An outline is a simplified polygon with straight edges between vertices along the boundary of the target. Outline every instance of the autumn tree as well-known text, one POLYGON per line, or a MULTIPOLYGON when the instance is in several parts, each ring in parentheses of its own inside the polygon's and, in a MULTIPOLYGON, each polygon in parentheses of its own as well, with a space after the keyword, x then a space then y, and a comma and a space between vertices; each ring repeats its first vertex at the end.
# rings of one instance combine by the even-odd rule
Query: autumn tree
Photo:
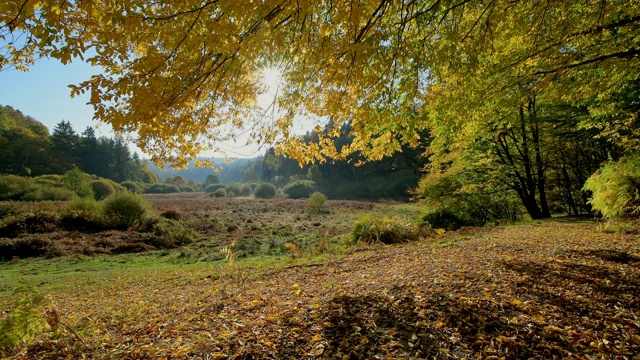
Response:
MULTIPOLYGON (((169 160, 184 166, 186 159, 249 130, 257 142, 272 143, 302 164, 334 158, 345 159, 354 152, 369 160, 379 160, 407 146, 418 146, 426 128, 433 137, 429 152, 434 172, 463 157, 477 139, 500 139, 501 129, 508 129, 510 118, 530 119, 529 106, 533 94, 549 105, 565 103, 589 108, 590 116, 577 123, 577 128, 593 128, 600 135, 615 139, 628 153, 640 149, 636 128, 638 119, 632 100, 626 107, 623 100, 640 78, 640 1, 585 1, 432 0, 420 1, 362 0, 332 2, 266 0, 258 3, 227 0, 211 1, 151 2, 142 0, 73 2, 28 0, 0 5, 0 35, 4 44, 0 67, 28 68, 37 57, 48 56, 69 64, 75 57, 104 68, 104 72, 71 87, 72 94, 89 93, 97 120, 112 124, 116 132, 137 132, 138 146, 158 160, 169 160), (281 69, 285 77, 269 112, 259 105, 258 98, 269 94, 260 77, 262 70, 273 66, 281 69), (317 131, 329 124, 333 127, 313 142, 306 142, 292 131, 300 117, 315 120, 317 131), (348 146, 337 147, 334 140, 347 121, 352 139, 348 146)), ((541 216, 546 216, 539 167, 532 162, 530 175, 525 172, 521 198, 528 204, 535 194, 541 216)), ((497 144, 506 163, 510 162, 503 145, 497 144)), ((535 143, 528 154, 536 159, 535 143)), ((515 151, 515 141, 507 147, 515 151)))

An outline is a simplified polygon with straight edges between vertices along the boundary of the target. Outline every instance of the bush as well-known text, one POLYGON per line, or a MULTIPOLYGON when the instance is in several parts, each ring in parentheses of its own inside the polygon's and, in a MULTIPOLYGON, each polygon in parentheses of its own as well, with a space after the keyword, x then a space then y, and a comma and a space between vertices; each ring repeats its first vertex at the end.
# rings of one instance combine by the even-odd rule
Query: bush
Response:
POLYGON ((66 171, 61 181, 64 187, 75 192, 78 196, 83 197, 92 197, 93 193, 91 189, 90 183, 92 179, 91 176, 83 172, 77 168, 66 171))
MULTIPOLYGON (((11 305, 7 311, 3 311, 2 317, 0 317, 0 356, 4 357, 10 355, 26 342, 32 340, 38 335, 42 333, 46 330, 47 320, 39 308, 42 304, 45 298, 41 292, 34 286, 29 285, 25 283, 14 291, 15 294, 20 296, 16 303, 11 305)), ((52 327, 57 325, 57 323, 52 322, 52 327)))
POLYGON ((128 193, 119 193, 109 198, 104 201, 104 208, 103 212, 105 216, 110 222, 112 226, 119 227, 131 227, 142 223, 147 212, 150 207, 146 199, 140 195, 128 193))
POLYGON ((115 194, 116 190, 108 181, 104 180, 95 180, 91 182, 91 188, 93 192, 95 200, 102 200, 106 198, 115 194))
POLYGON ((325 195, 319 192, 315 192, 308 198, 306 206, 307 210, 311 213, 321 213, 326 202, 327 198, 325 195))
POLYGON ((205 185, 218 184, 221 182, 218 174, 208 174, 206 178, 204 183, 205 185))
POLYGON ((251 196, 253 192, 252 186, 248 184, 244 184, 240 187, 240 191, 239 195, 245 197, 251 196))
POLYGON ((473 224, 450 211, 445 209, 441 209, 425 214, 422 218, 422 222, 427 228, 431 229, 435 229, 456 230, 464 226, 469 226, 473 224))
POLYGON ((218 190, 220 189, 224 189, 225 187, 225 185, 221 184, 211 184, 207 186, 206 185, 205 192, 209 193, 213 193, 218 190))
POLYGON ((219 189, 214 192, 213 191, 213 196, 216 197, 226 197, 227 195, 227 191, 226 193, 225 189, 219 189))
POLYGON ((62 213, 61 222, 62 227, 68 230, 99 231, 107 227, 103 213, 103 204, 98 202, 92 198, 81 198, 69 203, 67 207, 62 213))
POLYGON ((180 190, 178 186, 173 184, 159 183, 155 183, 150 186, 146 189, 145 193, 154 194, 180 193, 180 190))
POLYGON ((190 186, 186 185, 182 186, 179 186, 179 187, 180 192, 187 193, 191 193, 196 191, 190 186))
POLYGON ((595 210, 599 211, 604 217, 610 219, 633 213, 637 213, 640 208, 640 156, 636 155, 624 157, 617 162, 610 162, 589 177, 584 186, 584 189, 592 192, 592 196, 589 202, 595 210))
POLYGON ((184 186, 188 185, 188 181, 182 176, 180 175, 178 175, 172 178, 168 178, 164 181, 180 186, 184 186))
POLYGON ((0 177, 0 200, 20 200, 22 196, 26 194, 34 185, 33 179, 14 175, 4 175, 0 177))
POLYGON ((313 181, 305 180, 298 180, 288 184, 283 188, 283 192, 290 198, 294 199, 307 198, 315 191, 315 184, 313 181))
POLYGON ((136 182, 134 181, 128 180, 121 183, 122 186, 132 193, 139 194, 143 193, 143 186, 136 182))
POLYGON ((259 184, 254 192, 254 196, 258 198, 269 199, 275 197, 276 193, 276 189, 274 185, 270 183, 262 183, 260 184, 259 184))
POLYGON ((34 186, 29 188, 27 193, 21 196, 21 200, 26 201, 67 201, 72 200, 77 197, 76 193, 74 191, 64 188, 55 187, 51 186, 40 185, 38 186, 34 186))
POLYGON ((225 188, 225 190, 227 194, 227 196, 234 197, 239 196, 241 192, 241 188, 239 184, 233 183, 232 184, 228 184, 225 188))
POLYGON ((154 235, 166 238, 161 241, 157 239, 149 244, 159 248, 169 248, 192 243, 197 239, 199 235, 197 231, 193 229, 193 224, 180 220, 172 220, 168 219, 154 225, 154 235))
POLYGON ((417 226, 411 222, 398 216, 378 218, 373 218, 366 216, 355 222, 352 233, 352 240, 354 244, 360 242, 370 243, 377 242, 381 242, 385 244, 392 244, 410 241, 417 240, 419 236, 419 230, 417 226))

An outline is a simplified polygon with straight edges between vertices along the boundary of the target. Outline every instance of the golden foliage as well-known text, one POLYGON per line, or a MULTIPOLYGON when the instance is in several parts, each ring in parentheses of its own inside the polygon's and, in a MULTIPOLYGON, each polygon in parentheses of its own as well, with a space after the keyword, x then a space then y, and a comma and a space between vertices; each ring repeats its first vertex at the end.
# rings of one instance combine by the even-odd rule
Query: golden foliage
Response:
MULTIPOLYGON (((260 2, 231 0, 211 1, 150 2, 141 0, 53 1, 28 0, 19 2, 7 1, 0 4, 0 38, 5 48, 0 57, 0 69, 12 67, 25 71, 39 57, 51 57, 66 63, 79 59, 104 68, 104 72, 71 87, 72 96, 88 92, 97 120, 111 124, 117 132, 138 134, 136 143, 156 160, 169 160, 182 167, 187 159, 245 132, 261 143, 278 143, 280 149, 303 163, 343 157, 357 151, 373 161, 400 149, 401 144, 417 145, 422 130, 429 128, 436 137, 434 147, 454 152, 487 128, 487 115, 500 117, 504 109, 512 109, 532 92, 546 91, 548 95, 566 102, 582 102, 596 98, 603 104, 628 80, 638 78, 640 66, 638 44, 640 13, 638 0, 594 3, 586 1, 439 1, 435 2, 359 0, 331 2, 265 0, 260 2), (257 99, 269 92, 261 81, 260 70, 270 67, 283 68, 285 83, 274 101, 280 111, 264 111, 257 99), (313 144, 303 143, 292 131, 299 115, 315 120, 316 125, 330 124, 329 131, 313 144), (345 121, 351 121, 352 144, 337 149, 331 138, 345 121)), ((607 131, 620 132, 618 124, 607 131)))

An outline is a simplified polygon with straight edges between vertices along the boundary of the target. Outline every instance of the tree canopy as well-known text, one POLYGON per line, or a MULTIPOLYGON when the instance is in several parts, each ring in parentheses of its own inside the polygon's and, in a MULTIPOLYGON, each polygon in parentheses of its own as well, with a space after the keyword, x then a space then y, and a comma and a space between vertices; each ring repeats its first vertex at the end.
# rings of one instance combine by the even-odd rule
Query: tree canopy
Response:
POLYGON ((640 1, 606 1, 408 0, 294 1, 283 0, 241 1, 232 0, 160 2, 138 0, 54 1, 23 0, 0 3, 0 39, 5 50, 0 56, 0 68, 27 69, 37 57, 53 57, 67 64, 77 58, 104 67, 104 72, 70 88, 73 95, 89 92, 97 120, 109 123, 118 131, 137 133, 137 144, 156 158, 183 164, 183 160, 248 130, 258 142, 275 142, 291 156, 303 162, 343 157, 358 150, 367 159, 378 159, 400 149, 402 144, 417 145, 423 129, 431 129, 434 161, 444 161, 504 120, 516 116, 520 107, 535 96, 549 103, 568 102, 588 106, 594 116, 579 125, 593 128, 635 149, 639 147, 636 132, 627 130, 637 125, 637 106, 625 106, 619 95, 640 76, 640 1), (268 91, 260 81, 261 68, 280 67, 285 79, 276 99, 279 110, 266 115, 257 98, 268 91), (305 143, 291 132, 294 121, 300 114, 317 120, 319 127, 332 123, 335 129, 313 143, 305 143), (348 120, 354 141, 338 150, 331 139, 348 120))

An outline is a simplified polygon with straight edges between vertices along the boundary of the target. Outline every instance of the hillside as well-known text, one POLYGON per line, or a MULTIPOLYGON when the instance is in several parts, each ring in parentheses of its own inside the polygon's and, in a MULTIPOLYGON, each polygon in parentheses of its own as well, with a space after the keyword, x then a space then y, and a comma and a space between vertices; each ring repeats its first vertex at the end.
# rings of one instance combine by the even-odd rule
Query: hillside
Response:
MULTIPOLYGON (((640 306, 640 251, 637 234, 605 233, 597 223, 553 220, 522 225, 491 228, 468 228, 400 246, 372 246, 353 248, 344 255, 328 255, 322 260, 278 261, 265 268, 264 262, 243 261, 221 266, 199 263, 83 274, 70 282, 54 283, 50 303, 64 327, 43 337, 12 359, 62 358, 175 358, 242 359, 261 358, 392 359, 411 358, 466 359, 489 358, 631 358, 640 352, 640 322, 637 317, 640 306)), ((32 267, 22 263, 2 266, 2 271, 34 271, 32 267)))

